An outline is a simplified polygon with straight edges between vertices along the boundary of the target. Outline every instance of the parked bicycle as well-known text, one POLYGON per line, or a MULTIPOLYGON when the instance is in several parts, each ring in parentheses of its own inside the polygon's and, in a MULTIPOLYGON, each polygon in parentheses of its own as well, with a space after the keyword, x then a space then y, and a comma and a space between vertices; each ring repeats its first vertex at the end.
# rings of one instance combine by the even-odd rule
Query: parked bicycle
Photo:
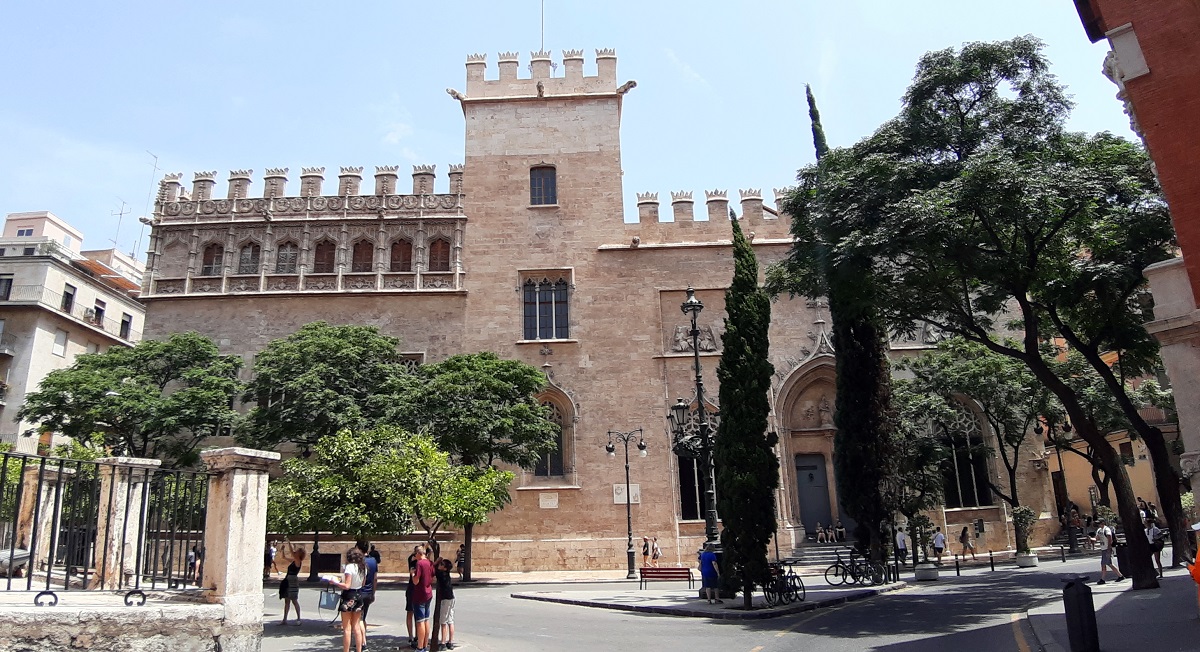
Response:
POLYGON ((836 561, 825 570, 825 580, 831 587, 848 583, 869 586, 883 583, 886 571, 881 563, 859 558, 852 549, 849 554, 849 562, 843 562, 839 551, 836 561))
POLYGON ((783 563, 772 563, 770 567, 772 576, 767 585, 763 587, 764 597, 769 606, 783 605, 805 600, 806 595, 806 589, 799 575, 795 573, 792 564, 786 564, 786 571, 783 563))

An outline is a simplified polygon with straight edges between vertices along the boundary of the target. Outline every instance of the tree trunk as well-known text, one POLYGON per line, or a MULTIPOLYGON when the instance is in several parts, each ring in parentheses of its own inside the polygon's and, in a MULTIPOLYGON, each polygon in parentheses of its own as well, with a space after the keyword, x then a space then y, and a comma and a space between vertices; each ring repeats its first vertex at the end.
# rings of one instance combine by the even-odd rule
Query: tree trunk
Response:
POLYGON ((1190 561, 1187 554, 1189 547, 1186 534, 1188 529, 1182 506, 1177 474, 1170 462, 1170 457, 1163 434, 1156 428, 1151 428, 1154 432, 1149 436, 1142 437, 1150 453, 1155 479, 1155 483, 1160 502, 1159 506, 1162 510, 1173 548, 1171 566, 1176 567, 1190 561))
POLYGON ((1107 444, 1096 451, 1104 464, 1106 472, 1115 490, 1119 516, 1126 535, 1128 565, 1134 589, 1143 589, 1158 588, 1157 571, 1153 566, 1148 542, 1144 534, 1144 526, 1141 521, 1135 495, 1119 455, 1107 444))
POLYGON ((464 527, 465 563, 463 574, 463 581, 472 581, 472 570, 473 552, 472 554, 473 523, 467 523, 464 527))
POLYGON ((1103 469, 1098 460, 1091 459, 1092 464, 1091 475, 1095 485, 1098 489, 1098 504, 1112 509, 1111 497, 1109 489, 1111 478, 1103 472, 1103 469))

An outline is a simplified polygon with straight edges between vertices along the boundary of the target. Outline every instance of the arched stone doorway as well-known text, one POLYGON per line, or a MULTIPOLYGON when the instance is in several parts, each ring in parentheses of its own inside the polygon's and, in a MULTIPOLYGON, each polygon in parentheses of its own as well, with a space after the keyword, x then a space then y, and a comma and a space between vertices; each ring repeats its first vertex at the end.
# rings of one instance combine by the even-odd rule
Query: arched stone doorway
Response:
POLYGON ((840 515, 833 463, 833 437, 836 430, 833 421, 835 393, 835 368, 833 355, 817 355, 792 371, 781 387, 777 412, 780 416, 781 462, 781 476, 786 504, 780 514, 791 529, 793 544, 802 544, 813 532, 818 522, 828 528, 839 517, 849 529, 845 515, 840 515))

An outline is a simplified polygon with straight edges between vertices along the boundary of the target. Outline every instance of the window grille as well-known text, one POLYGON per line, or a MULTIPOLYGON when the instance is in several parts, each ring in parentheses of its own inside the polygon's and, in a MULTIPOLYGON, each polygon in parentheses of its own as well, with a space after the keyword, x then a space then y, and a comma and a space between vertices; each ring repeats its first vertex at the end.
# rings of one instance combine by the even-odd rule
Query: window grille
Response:
POLYGON ((524 340, 548 339, 569 339, 569 326, 568 283, 562 277, 552 283, 548 278, 543 278, 539 283, 529 278, 523 285, 524 311, 524 340))
POLYGON ((539 166, 530 169, 530 205, 557 205, 556 180, 556 169, 551 166, 539 166))
POLYGON ((239 255, 238 274, 247 275, 254 274, 258 275, 261 249, 259 245, 251 243, 241 248, 239 255))
POLYGON ((221 275, 223 266, 224 252, 223 246, 218 244, 210 244, 203 249, 201 276, 216 276, 221 275))
POLYGON ((298 263, 298 246, 294 243, 288 242, 280 245, 277 250, 275 272, 278 274, 293 274, 297 273, 298 263))

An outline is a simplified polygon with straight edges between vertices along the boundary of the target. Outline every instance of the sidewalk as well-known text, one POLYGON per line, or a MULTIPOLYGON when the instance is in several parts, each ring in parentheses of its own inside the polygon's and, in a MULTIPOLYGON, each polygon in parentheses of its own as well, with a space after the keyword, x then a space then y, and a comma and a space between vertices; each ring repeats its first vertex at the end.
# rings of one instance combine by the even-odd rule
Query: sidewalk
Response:
POLYGON ((598 608, 687 617, 695 617, 726 620, 751 620, 771 618, 834 606, 871 597, 906 587, 906 582, 897 582, 875 587, 827 587, 822 580, 819 587, 806 582, 807 592, 805 601, 768 608, 761 593, 754 596, 754 611, 744 611, 742 598, 727 599, 723 604, 709 604, 698 596, 699 588, 689 589, 680 584, 667 590, 652 586, 644 590, 611 590, 552 592, 528 592, 511 594, 512 598, 598 608))
MULTIPOLYGON (((1092 588, 1101 650, 1150 650, 1154 652, 1189 651, 1200 649, 1200 620, 1197 605, 1197 586, 1184 569, 1167 569, 1159 589, 1132 591, 1128 581, 1097 586, 1098 571, 1089 573, 1088 587, 1092 588)), ((1046 652, 1064 652, 1070 649, 1062 598, 1060 597, 1045 605, 1028 611, 1026 615, 1038 641, 1046 652)))

